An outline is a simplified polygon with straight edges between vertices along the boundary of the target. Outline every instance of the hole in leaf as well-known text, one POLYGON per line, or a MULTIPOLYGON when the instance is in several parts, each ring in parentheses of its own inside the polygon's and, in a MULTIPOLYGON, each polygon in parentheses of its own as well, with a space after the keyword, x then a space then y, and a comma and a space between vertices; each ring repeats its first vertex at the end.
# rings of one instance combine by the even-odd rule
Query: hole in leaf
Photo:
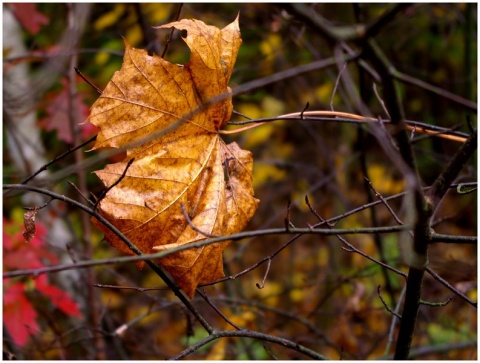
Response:
POLYGON ((188 31, 184 29, 182 29, 180 33, 182 38, 186 38, 188 35, 188 31))

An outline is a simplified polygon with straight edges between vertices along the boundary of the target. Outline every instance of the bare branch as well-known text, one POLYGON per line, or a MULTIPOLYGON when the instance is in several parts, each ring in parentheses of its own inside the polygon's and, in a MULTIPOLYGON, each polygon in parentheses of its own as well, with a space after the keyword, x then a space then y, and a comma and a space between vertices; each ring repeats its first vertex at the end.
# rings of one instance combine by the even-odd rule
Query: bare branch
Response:
POLYGON ((244 330, 228 331, 226 330, 213 332, 212 334, 193 345, 190 346, 179 354, 171 358, 173 360, 177 360, 186 357, 203 346, 211 342, 220 338, 233 337, 241 337, 257 339, 274 343, 292 350, 296 351, 316 360, 326 360, 327 358, 320 354, 312 350, 290 340, 266 334, 260 332, 242 329, 244 330))
POLYGON ((382 296, 381 295, 381 287, 382 286, 378 285, 377 290, 377 294, 387 311, 391 313, 393 315, 399 320, 401 320, 401 316, 390 308, 384 300, 382 296))
POLYGON ((432 233, 430 243, 441 243, 462 244, 477 244, 477 236, 469 236, 449 235, 436 233, 432 233))
POLYGON ((429 201, 434 209, 438 207, 439 203, 446 193, 448 189, 457 177, 463 167, 477 148, 477 134, 475 131, 460 148, 441 174, 437 178, 430 189, 427 194, 429 201))

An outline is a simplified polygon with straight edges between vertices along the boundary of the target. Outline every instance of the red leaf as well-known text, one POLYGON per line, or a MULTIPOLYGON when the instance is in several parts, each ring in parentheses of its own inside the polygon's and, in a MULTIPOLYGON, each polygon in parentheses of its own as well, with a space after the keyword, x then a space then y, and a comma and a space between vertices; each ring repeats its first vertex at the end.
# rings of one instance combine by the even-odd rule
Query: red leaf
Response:
MULTIPOLYGON (((58 263, 58 257, 49 251, 42 239, 46 234, 46 229, 41 223, 37 223, 35 236, 33 236, 30 243, 26 245, 21 232, 21 222, 16 220, 10 221, 3 218, 3 262, 4 270, 10 270, 40 268, 46 265, 54 265, 58 263)), ((15 343, 21 346, 26 344, 29 336, 40 330, 36 321, 37 313, 25 294, 25 282, 18 282, 14 280, 4 279, 4 322, 15 343)), ((47 275, 41 275, 33 280, 29 280, 35 289, 50 299, 53 305, 67 315, 80 318, 82 315, 76 303, 67 293, 50 283, 47 275)), ((26 220, 32 220, 27 214, 26 220)))
MULTIPOLYGON (((48 104, 46 107, 47 116, 39 121, 39 126, 48 131, 56 131, 59 139, 68 143, 72 143, 73 141, 72 129, 69 121, 70 117, 69 113, 71 108, 69 98, 69 81, 65 77, 62 81, 62 89, 59 91, 53 92, 47 95, 48 100, 48 104)), ((75 99, 78 119, 82 119, 88 116, 89 113, 89 109, 83 101, 83 95, 79 93, 75 99)), ((96 128, 90 126, 86 127, 82 124, 81 128, 82 136, 86 138, 96 132, 96 128)))
POLYGON ((58 257, 45 248, 45 245, 42 240, 46 234, 46 229, 41 223, 37 223, 36 230, 36 234, 27 246, 21 232, 19 226, 15 226, 13 222, 5 219, 3 221, 4 230, 3 233, 3 263, 6 270, 41 268, 45 266, 45 260, 50 265, 58 263, 58 257))
POLYGON ((39 31, 42 26, 49 23, 49 18, 40 12, 36 10, 37 4, 31 3, 11 3, 10 6, 13 10, 14 14, 21 25, 25 29, 33 35, 35 35, 39 31))
POLYGON ((81 317, 82 315, 75 301, 66 293, 55 286, 51 285, 47 283, 40 283, 40 280, 36 281, 36 286, 37 290, 44 294, 45 296, 49 297, 53 305, 54 305, 63 312, 67 315, 77 317, 81 317))
POLYGON ((25 287, 25 283, 16 283, 8 287, 4 292, 3 317, 3 321, 9 333, 13 340, 17 345, 22 346, 26 344, 30 335, 35 333, 40 329, 36 321, 37 313, 31 304, 24 295, 25 287))

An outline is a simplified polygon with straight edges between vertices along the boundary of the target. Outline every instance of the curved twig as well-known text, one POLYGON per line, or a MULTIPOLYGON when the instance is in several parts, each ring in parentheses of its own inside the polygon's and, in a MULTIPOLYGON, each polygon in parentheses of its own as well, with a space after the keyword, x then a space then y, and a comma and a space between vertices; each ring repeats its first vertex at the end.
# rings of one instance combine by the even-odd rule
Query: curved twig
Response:
POLYGON ((304 346, 287 339, 255 331, 247 330, 238 330, 234 331, 224 330, 222 331, 214 331, 212 334, 186 349, 177 355, 171 358, 171 360, 177 360, 185 357, 194 352, 203 346, 220 338, 235 337, 241 337, 257 339, 274 343, 301 353, 311 358, 318 360, 326 360, 326 357, 304 346))

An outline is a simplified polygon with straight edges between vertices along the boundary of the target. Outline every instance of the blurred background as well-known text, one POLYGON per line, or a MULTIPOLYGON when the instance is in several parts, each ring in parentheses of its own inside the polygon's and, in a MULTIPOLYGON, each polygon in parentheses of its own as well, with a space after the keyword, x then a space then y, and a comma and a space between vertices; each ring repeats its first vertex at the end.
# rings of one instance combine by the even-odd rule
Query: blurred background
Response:
MULTIPOLYGON (((388 119, 381 104, 382 86, 369 62, 350 62, 345 66, 339 55, 362 49, 362 41, 336 42, 308 23, 291 4, 132 4, 16 4, 3 4, 3 184, 17 184, 61 154, 93 137, 97 131, 90 125, 82 125, 99 93, 75 72, 74 66, 101 91, 121 65, 125 40, 133 46, 161 55, 170 31, 151 28, 179 18, 194 18, 222 29, 238 16, 243 41, 229 86, 233 87, 301 65, 337 56, 337 65, 291 77, 233 98, 234 110, 255 120, 305 110, 333 110, 361 114, 358 98, 373 115, 388 119)), ((21 359, 167 359, 206 336, 206 332, 151 270, 138 271, 134 264, 113 264, 46 275, 3 279, 4 350, 21 359)), ((357 254, 343 250, 338 238, 304 235, 273 256, 263 289, 256 288, 265 277, 266 263, 235 279, 205 287, 206 295, 227 317, 241 327, 290 339, 332 359, 375 359, 386 355, 392 318, 377 294, 378 285, 385 303, 394 309, 406 280, 357 254)), ((402 176, 364 125, 336 122, 282 120, 224 138, 254 153, 254 195, 262 201, 247 230, 283 227, 289 201, 291 223, 300 228, 319 222, 305 202, 305 195, 322 219, 333 218, 378 199, 363 178, 367 176, 378 193, 387 198, 405 190, 402 176)), ((477 4, 412 4, 385 21, 373 37, 396 69, 414 82, 397 82, 406 119, 469 133, 467 118, 476 126, 477 72, 477 4), (449 94, 457 95, 471 103, 456 103, 449 94), (437 87, 431 92, 425 84, 437 87)), ((41 206, 50 200, 38 194, 9 192, 3 196, 3 254, 4 272, 118 256, 118 252, 106 243, 85 214, 75 207, 54 201, 36 214, 37 236, 27 245, 22 236, 24 206, 41 206)), ((476 359, 477 310, 458 297, 445 306, 420 308, 413 348, 423 348, 421 359, 476 359)), ((29 183, 81 201, 101 193, 103 186, 92 172, 120 157, 91 163, 97 152, 85 152, 93 146, 88 144, 55 163, 29 183)), ((477 245, 434 244, 430 249, 430 267, 457 289, 476 301, 477 245)), ((218 340, 189 355, 189 359, 304 359, 301 353, 268 343, 243 337, 218 340)), ((435 232, 456 235, 477 235, 477 193, 459 194, 452 188, 435 214, 435 232)), ((288 235, 257 237, 233 243, 224 253, 226 274, 235 275, 273 254, 292 238, 288 235)), ((373 23, 398 5, 363 4, 309 4, 303 6, 322 17, 327 28, 373 23)), ((457 142, 415 133, 412 141, 423 185, 430 186, 461 144, 457 142)), ((347 241, 365 253, 405 272, 397 234, 348 236, 347 241)), ((335 228, 396 225, 394 218, 383 204, 340 219, 335 228)), ((428 275, 421 299, 437 303, 447 301, 453 294, 428 275)), ((176 31, 164 59, 181 64, 188 62, 190 52, 176 31)), ((193 303, 218 330, 232 328, 197 295, 193 303)), ((471 159, 456 182, 476 182, 476 158, 471 159)), ((402 197, 388 203, 401 219, 405 216, 402 197)), ((244 117, 234 113, 231 121, 245 121, 244 117)))

